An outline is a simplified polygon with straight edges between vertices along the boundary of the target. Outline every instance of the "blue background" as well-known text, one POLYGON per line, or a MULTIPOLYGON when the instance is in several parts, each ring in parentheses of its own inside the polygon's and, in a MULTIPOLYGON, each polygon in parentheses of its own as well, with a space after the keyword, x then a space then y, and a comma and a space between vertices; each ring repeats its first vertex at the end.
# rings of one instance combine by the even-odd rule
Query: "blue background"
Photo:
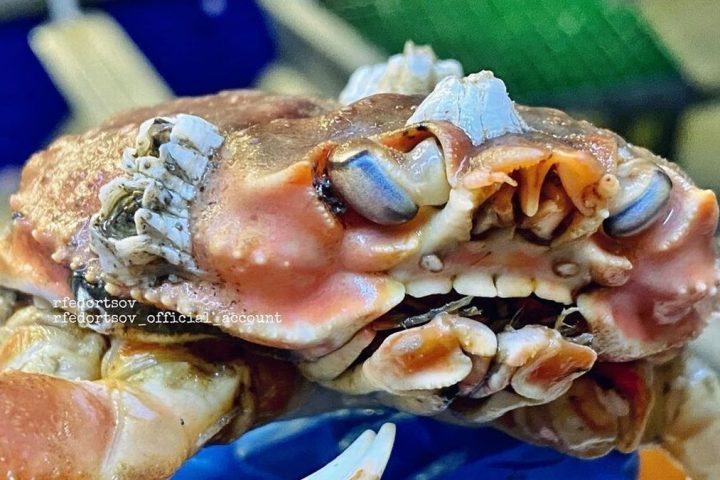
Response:
MULTIPOLYGON (((259 73, 275 56, 275 47, 268 24, 255 2, 244 0, 126 0, 102 4, 103 9, 116 19, 137 44, 177 96, 204 94, 224 89, 248 87, 259 73)), ((29 47, 28 34, 31 29, 47 20, 43 15, 13 20, 0 24, 0 64, 5 68, 0 78, 0 103, 2 110, 0 117, 0 165, 20 165, 35 151, 41 148, 54 137, 63 120, 69 115, 68 106, 29 47)))
POLYGON ((614 453, 597 460, 581 460, 560 454, 550 449, 527 445, 491 428, 469 428, 440 422, 430 418, 418 417, 383 409, 365 409, 361 410, 342 410, 328 414, 273 423, 249 432, 231 445, 207 447, 192 459, 175 475, 174 480, 192 480, 200 478, 215 480, 246 479, 269 480, 298 479, 320 468, 334 458, 367 428, 377 431, 384 422, 391 421, 397 425, 397 435, 384 480, 408 479, 423 480, 437 479, 532 480, 582 479, 587 480, 631 480, 637 477, 637 456, 614 453))

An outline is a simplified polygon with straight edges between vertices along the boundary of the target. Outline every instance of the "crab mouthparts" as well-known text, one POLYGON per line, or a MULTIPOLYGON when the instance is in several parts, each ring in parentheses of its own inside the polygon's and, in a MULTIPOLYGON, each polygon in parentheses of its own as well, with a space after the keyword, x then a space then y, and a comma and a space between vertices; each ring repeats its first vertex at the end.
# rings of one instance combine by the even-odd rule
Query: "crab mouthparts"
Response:
MULTIPOLYGON (((423 370, 422 365, 435 362, 441 365, 445 340, 434 338, 428 340, 421 330, 430 330, 444 322, 452 326, 461 350, 471 358, 471 372, 456 384, 443 387, 440 393, 449 400, 456 397, 484 398, 507 387, 511 374, 506 370, 508 358, 517 357, 509 363, 518 362, 512 369, 531 363, 531 357, 539 356, 540 345, 552 337, 552 343, 568 343, 585 352, 584 365, 577 365, 576 370, 565 374, 583 373, 593 365, 596 357, 591 348, 593 336, 587 323, 576 307, 533 296, 510 298, 464 296, 455 292, 416 298, 408 296, 397 306, 370 325, 378 332, 371 346, 358 358, 360 362, 374 355, 376 349, 396 333, 411 340, 397 342, 393 354, 411 359, 408 363, 409 370, 423 370)), ((562 380, 559 373, 550 383, 562 380)), ((566 359, 567 364, 573 364, 572 359, 566 359)), ((387 344, 393 345, 392 338, 387 344)))
POLYGON ((480 322, 488 326, 494 333, 521 328, 528 325, 540 325, 555 329, 564 337, 580 344, 587 345, 591 342, 592 336, 585 320, 575 306, 563 304, 531 295, 527 297, 507 298, 490 298, 476 297, 453 292, 446 294, 440 294, 419 298, 406 296, 403 302, 375 321, 374 326, 377 330, 387 330, 406 329, 426 324, 438 315, 445 313, 454 314, 480 322))

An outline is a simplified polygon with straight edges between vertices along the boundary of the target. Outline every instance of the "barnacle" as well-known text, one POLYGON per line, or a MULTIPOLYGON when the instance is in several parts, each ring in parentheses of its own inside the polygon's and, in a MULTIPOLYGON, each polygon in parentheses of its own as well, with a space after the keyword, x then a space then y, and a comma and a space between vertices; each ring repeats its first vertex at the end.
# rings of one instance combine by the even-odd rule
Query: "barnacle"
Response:
POLYGON ((101 204, 100 210, 91 220, 91 242, 99 258, 105 278, 125 286, 131 286, 142 282, 151 283, 159 276, 171 274, 196 274, 197 268, 192 257, 190 236, 189 209, 197 194, 197 188, 208 166, 211 156, 223 141, 215 126, 198 117, 180 114, 169 118, 158 117, 147 120, 140 126, 135 146, 123 151, 123 167, 128 177, 118 177, 102 187, 99 193, 101 204))
POLYGON ((438 60, 430 46, 418 46, 409 41, 405 44, 403 53, 391 56, 386 63, 364 66, 354 72, 339 97, 341 103, 348 104, 373 94, 380 93, 426 94, 433 90, 439 80, 451 76, 461 77, 463 73, 462 67, 456 60, 438 60))

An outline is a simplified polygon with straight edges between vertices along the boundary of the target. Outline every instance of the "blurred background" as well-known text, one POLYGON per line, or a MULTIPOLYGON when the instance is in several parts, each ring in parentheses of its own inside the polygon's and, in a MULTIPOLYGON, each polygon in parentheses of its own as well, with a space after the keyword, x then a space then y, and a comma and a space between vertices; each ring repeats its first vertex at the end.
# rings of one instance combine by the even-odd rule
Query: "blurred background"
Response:
POLYGON ((522 103, 560 107, 620 132, 633 142, 647 147, 684 165, 703 185, 720 189, 720 174, 715 167, 715 155, 720 149, 720 17, 715 0, 535 0, 447 0, 439 3, 420 0, 112 0, 101 1, 53 0, 0 0, 0 58, 5 66, 0 85, 3 114, 0 118, 0 146, 4 165, 20 165, 32 153, 60 133, 85 129, 116 111, 157 102, 173 96, 196 95, 230 88, 255 87, 282 92, 335 96, 353 70, 363 64, 383 61, 388 55, 399 52, 407 39, 432 45, 440 58, 457 58, 469 72, 490 68, 505 81, 513 98, 522 103))
POLYGON ((155 103, 173 96, 196 95, 230 88, 257 87, 274 91, 335 96, 351 72, 360 65, 383 61, 388 55, 399 52, 407 39, 432 45, 440 58, 457 58, 469 72, 490 68, 507 83, 512 98, 522 103, 560 107, 615 130, 634 141, 682 164, 702 185, 720 189, 720 173, 714 164, 720 148, 720 14, 715 0, 474 0, 219 0, 0 0, 0 56, 5 72, 0 78, 0 147, 3 165, 21 165, 30 154, 61 133, 86 129, 119 110, 155 103))

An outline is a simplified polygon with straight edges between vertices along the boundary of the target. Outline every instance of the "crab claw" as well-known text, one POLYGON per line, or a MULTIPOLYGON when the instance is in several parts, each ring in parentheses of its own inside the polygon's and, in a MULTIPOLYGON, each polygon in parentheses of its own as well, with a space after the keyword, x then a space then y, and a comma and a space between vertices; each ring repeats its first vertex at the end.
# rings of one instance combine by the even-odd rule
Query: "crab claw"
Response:
POLYGON ((519 408, 508 412, 494 422, 496 426, 514 436, 537 444, 549 446, 571 455, 590 458, 604 455, 615 448, 623 452, 630 452, 636 449, 640 442, 654 402, 652 366, 647 362, 629 363, 608 363, 596 365, 589 374, 577 379, 566 393, 550 403, 519 408))
POLYGON ((385 423, 380 429, 377 434, 370 430, 366 430, 347 448, 337 457, 323 468, 304 478, 304 480, 379 480, 382 476, 390 456, 394 444, 396 428, 393 423, 385 423))
MULTIPOLYGON (((716 480, 720 467, 720 459, 717 454, 720 449, 720 381, 716 371, 705 363, 704 359, 696 357, 691 351, 655 368, 654 386, 656 401, 645 434, 644 441, 656 443, 684 468, 687 472, 687 477, 696 480, 716 480)), ((653 450, 646 447, 641 453, 641 463, 643 455, 652 455, 653 450)))

